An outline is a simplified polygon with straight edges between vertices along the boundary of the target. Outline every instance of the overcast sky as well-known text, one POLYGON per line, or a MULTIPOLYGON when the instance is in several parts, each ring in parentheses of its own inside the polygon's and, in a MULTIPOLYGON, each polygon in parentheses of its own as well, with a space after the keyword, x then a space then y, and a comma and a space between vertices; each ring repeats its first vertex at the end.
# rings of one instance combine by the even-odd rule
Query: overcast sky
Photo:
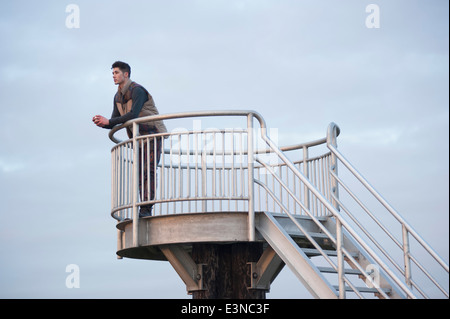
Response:
MULTIPOLYGON (((286 145, 324 138, 328 123, 335 122, 342 128, 338 146, 383 195, 448 262, 449 165, 449 66, 448 1, 365 0, 264 0, 76 1, 20 1, 2 1, 0 13, 0 94, 1 98, 0 155, 0 298, 189 298, 184 285, 168 262, 116 259, 116 223, 110 216, 110 149, 114 144, 108 139, 107 131, 94 126, 90 120, 94 114, 111 115, 114 87, 110 66, 117 59, 128 62, 132 68, 131 78, 150 90, 161 113, 203 110, 252 109, 260 113, 270 127, 278 128, 280 144, 286 145), (66 267, 71 263, 80 267, 80 289, 66 289, 66 267), (366 6, 376 3, 380 10, 380 28, 368 28, 366 6), (75 3, 81 12, 79 28, 68 28, 66 7, 75 3)), ((267 298, 300 298, 309 296, 286 267, 272 286, 267 298)))

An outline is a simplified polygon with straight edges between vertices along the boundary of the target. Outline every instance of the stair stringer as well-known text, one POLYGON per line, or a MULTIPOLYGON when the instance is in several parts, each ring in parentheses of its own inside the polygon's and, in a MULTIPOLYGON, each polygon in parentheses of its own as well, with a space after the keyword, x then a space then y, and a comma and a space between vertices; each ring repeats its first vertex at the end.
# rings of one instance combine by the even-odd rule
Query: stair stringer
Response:
MULTIPOLYGON (((353 239, 351 237, 345 229, 343 229, 343 245, 346 250, 352 254, 356 254, 359 256, 355 259, 361 267, 365 270, 369 269, 369 267, 373 268, 374 265, 378 267, 377 270, 379 270, 379 286, 381 289, 385 289, 389 290, 389 297, 392 299, 404 299, 407 297, 400 292, 395 284, 388 278, 383 270, 379 268, 378 264, 369 256, 365 253, 361 246, 353 239)), ((322 222, 326 229, 334 236, 336 236, 336 223, 333 218, 329 217, 326 221, 322 222)), ((347 264, 354 269, 358 268, 349 260, 347 260, 347 264)))
POLYGON ((305 287, 315 298, 332 299, 337 299, 338 295, 336 290, 326 279, 308 257, 270 213, 265 212, 257 218, 256 227, 257 230, 272 248, 302 283, 305 287))

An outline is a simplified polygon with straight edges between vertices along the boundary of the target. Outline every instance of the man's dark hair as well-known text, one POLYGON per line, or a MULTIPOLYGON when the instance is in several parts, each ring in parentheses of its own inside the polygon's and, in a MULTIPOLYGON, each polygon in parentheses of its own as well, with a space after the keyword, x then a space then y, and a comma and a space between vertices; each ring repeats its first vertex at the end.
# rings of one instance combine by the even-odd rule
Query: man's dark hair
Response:
POLYGON ((131 73, 131 67, 126 63, 121 61, 117 61, 112 64, 112 68, 111 69, 115 68, 119 68, 123 73, 128 72, 128 77, 130 77, 131 73))

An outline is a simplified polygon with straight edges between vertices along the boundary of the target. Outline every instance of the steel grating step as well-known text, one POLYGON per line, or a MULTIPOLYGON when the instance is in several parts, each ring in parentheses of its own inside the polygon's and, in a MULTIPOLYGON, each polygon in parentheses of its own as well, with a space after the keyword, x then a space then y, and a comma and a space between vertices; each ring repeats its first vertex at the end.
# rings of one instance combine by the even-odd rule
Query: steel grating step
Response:
MULTIPOLYGON (((312 248, 302 248, 303 251, 308 257, 321 256, 321 254, 318 249, 312 248)), ((337 256, 337 251, 335 250, 322 250, 329 256, 337 256)), ((354 258, 358 258, 359 254, 356 252, 350 254, 354 258)))
MULTIPOLYGON (((330 267, 317 267, 321 272, 326 273, 337 273, 337 272, 334 268, 330 267)), ((362 275, 361 271, 360 271, 356 269, 344 269, 344 273, 346 274, 355 275, 362 275)))
MULTIPOLYGON (((379 290, 383 291, 386 294, 390 294, 391 290, 392 289, 382 288, 378 288, 360 287, 354 287, 361 293, 377 293, 381 292, 379 290)), ((345 286, 345 291, 348 292, 354 292, 354 291, 351 287, 347 286, 345 286)), ((336 290, 339 290, 339 286, 335 286, 337 285, 333 286, 336 290)))
MULTIPOLYGON (((302 232, 303 231, 298 230, 290 230, 288 232, 291 237, 300 237, 302 238, 307 236, 302 232)), ((314 238, 328 239, 329 238, 325 233, 315 232, 308 232, 309 235, 314 238)))

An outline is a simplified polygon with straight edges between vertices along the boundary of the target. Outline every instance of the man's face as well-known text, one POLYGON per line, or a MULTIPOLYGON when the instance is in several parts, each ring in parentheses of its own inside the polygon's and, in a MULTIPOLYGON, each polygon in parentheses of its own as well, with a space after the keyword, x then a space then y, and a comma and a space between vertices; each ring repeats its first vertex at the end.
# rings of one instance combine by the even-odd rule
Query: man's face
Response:
POLYGON ((114 70, 112 71, 114 83, 117 85, 120 85, 125 82, 128 78, 128 72, 123 72, 118 68, 117 67, 112 69, 114 70))

